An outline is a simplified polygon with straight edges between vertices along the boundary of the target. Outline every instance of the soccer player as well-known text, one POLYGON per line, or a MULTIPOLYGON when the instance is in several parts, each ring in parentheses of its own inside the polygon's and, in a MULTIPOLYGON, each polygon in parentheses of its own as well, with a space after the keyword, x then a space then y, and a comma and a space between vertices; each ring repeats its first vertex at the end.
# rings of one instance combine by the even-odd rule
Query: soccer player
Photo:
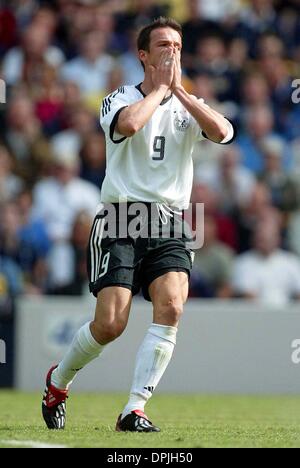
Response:
MULTIPOLYGON (((101 200, 104 206, 111 203, 119 214, 122 200, 145 203, 146 208, 156 206, 161 226, 168 218, 174 230, 175 220, 189 204, 193 177, 192 153, 194 145, 205 138, 224 144, 231 142, 234 137, 233 127, 227 119, 187 92, 182 85, 181 56, 182 42, 182 31, 180 25, 172 19, 160 18, 141 30, 138 39, 138 51, 145 73, 144 81, 136 86, 121 87, 103 100, 101 111, 101 124, 106 136, 107 170, 101 193, 101 200)), ((153 321, 137 354, 133 383, 128 402, 117 420, 116 431, 155 432, 161 430, 150 422, 143 409, 162 377, 171 359, 174 350, 178 325, 188 294, 189 277, 192 266, 192 253, 186 245, 188 236, 178 238, 170 233, 169 237, 159 238, 103 236, 105 218, 101 209, 95 219, 90 238, 88 267, 90 279, 90 290, 97 299, 94 321, 83 326, 76 335, 69 350, 59 365, 49 370, 42 407, 44 419, 49 429, 63 429, 65 425, 66 404, 69 388, 77 372, 101 354, 106 345, 120 336, 126 327, 133 297, 141 288, 145 298, 153 303, 153 321)))

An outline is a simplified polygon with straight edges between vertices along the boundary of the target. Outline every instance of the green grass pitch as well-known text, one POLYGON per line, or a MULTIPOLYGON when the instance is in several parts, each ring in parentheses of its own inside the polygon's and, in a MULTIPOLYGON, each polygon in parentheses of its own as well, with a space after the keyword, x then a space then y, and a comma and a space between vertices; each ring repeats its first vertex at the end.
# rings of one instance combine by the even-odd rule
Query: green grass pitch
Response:
POLYGON ((70 447, 144 448, 237 447, 300 447, 300 397, 254 397, 175 395, 156 395, 147 406, 147 413, 150 419, 162 428, 162 432, 158 434, 141 434, 115 433, 114 426, 118 413, 126 401, 126 395, 103 394, 73 394, 68 401, 68 418, 66 430, 55 432, 46 430, 40 414, 40 395, 5 391, 0 391, 0 447, 25 446, 45 443, 70 447))

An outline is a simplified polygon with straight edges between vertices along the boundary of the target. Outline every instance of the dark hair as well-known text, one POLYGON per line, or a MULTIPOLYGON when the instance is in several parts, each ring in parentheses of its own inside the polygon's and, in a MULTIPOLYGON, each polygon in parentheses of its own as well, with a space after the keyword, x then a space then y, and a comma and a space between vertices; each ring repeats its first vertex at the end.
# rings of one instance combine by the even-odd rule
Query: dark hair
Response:
POLYGON ((150 24, 142 28, 138 35, 137 44, 138 50, 144 50, 149 52, 150 44, 150 40, 151 32, 156 29, 164 28, 168 27, 173 29, 179 33, 181 37, 183 36, 182 32, 182 28, 180 24, 175 20, 171 18, 161 17, 155 20, 150 24))

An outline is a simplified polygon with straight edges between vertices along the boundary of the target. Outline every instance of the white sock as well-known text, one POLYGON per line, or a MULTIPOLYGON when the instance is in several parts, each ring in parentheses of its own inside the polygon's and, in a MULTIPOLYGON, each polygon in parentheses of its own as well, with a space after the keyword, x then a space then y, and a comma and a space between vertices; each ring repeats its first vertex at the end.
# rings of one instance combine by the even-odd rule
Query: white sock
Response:
POLYGON ((70 348, 58 367, 52 372, 51 382, 56 388, 65 390, 69 388, 76 374, 80 370, 93 360, 98 357, 103 350, 104 346, 96 342, 91 333, 90 328, 90 323, 87 323, 78 331, 74 338, 70 348))
POLYGON ((146 404, 162 377, 171 359, 176 342, 177 329, 176 327, 152 324, 149 329, 147 334, 137 354, 135 372, 129 400, 122 414, 122 419, 134 410, 139 410, 143 411, 146 404))

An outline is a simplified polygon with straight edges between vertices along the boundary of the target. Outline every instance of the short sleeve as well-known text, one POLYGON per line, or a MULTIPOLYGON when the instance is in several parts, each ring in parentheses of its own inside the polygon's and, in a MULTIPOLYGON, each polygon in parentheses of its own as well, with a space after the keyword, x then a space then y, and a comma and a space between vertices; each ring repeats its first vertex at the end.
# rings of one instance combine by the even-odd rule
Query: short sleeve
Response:
POLYGON ((118 119, 119 115, 123 109, 129 106, 132 102, 132 97, 131 100, 129 94, 123 86, 116 91, 104 98, 102 104, 100 112, 100 123, 102 128, 106 135, 110 138, 113 143, 117 144, 123 142, 126 138, 126 137, 116 132, 115 129, 118 119))
MULTIPOLYGON (((230 144, 235 140, 236 136, 236 131, 235 127, 232 122, 225 118, 227 124, 228 130, 228 132, 224 140, 216 144, 226 145, 228 145, 230 144)), ((203 136, 210 141, 217 143, 209 139, 204 132, 202 132, 203 136)))

